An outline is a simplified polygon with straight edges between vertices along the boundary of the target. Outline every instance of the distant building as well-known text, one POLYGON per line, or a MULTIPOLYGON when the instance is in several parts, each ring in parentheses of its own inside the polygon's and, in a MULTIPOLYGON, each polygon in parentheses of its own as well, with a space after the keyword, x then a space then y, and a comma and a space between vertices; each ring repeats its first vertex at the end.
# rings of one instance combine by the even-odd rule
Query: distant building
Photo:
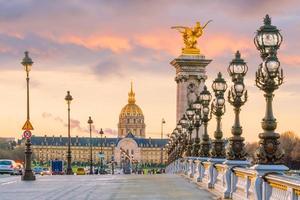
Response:
MULTIPOLYGON (((139 106, 135 104, 135 94, 131 85, 131 89, 128 95, 128 104, 123 107, 119 116, 118 131, 118 138, 112 138, 92 138, 93 154, 93 158, 94 162, 99 162, 99 158, 97 154, 101 151, 101 146, 105 156, 104 160, 109 163, 113 157, 118 164, 128 160, 140 163, 154 163, 158 164, 162 162, 166 163, 167 159, 167 155, 165 147, 167 143, 167 139, 159 139, 145 138, 145 125, 143 112, 139 106)), ((31 140, 33 152, 37 161, 41 161, 45 162, 54 159, 66 160, 66 155, 68 142, 68 138, 60 136, 61 137, 49 136, 33 136, 31 140)), ((72 162, 89 162, 90 158, 90 137, 71 137, 72 162)))

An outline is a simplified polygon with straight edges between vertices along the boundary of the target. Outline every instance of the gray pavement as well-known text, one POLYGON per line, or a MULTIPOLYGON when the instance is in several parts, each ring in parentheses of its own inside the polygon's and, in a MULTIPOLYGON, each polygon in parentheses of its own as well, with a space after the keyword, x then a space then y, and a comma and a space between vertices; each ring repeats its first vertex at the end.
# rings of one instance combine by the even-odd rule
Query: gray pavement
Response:
POLYGON ((37 177, 37 181, 29 182, 20 181, 20 177, 11 177, 1 178, 0 187, 0 200, 69 200, 92 200, 96 199, 103 200, 128 200, 126 199, 135 200, 195 200, 199 200, 214 199, 213 195, 207 191, 200 188, 194 184, 189 182, 185 179, 176 175, 162 174, 164 175, 113 175, 75 176, 49 176, 37 177))

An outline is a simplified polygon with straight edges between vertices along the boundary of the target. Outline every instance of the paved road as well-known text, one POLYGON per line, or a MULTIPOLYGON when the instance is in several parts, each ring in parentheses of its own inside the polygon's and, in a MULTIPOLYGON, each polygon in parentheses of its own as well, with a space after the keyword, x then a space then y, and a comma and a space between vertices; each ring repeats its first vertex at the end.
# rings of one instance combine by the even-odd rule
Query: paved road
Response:
POLYGON ((1 178, 0 185, 0 200, 66 200, 70 199, 75 200, 114 200, 112 199, 121 200, 142 200, 195 200, 200 200, 213 199, 213 195, 203 189, 199 189, 195 184, 189 182, 183 178, 175 175, 114 175, 90 176, 50 176, 38 177, 37 181, 29 182, 20 181, 20 177, 11 177, 1 178))

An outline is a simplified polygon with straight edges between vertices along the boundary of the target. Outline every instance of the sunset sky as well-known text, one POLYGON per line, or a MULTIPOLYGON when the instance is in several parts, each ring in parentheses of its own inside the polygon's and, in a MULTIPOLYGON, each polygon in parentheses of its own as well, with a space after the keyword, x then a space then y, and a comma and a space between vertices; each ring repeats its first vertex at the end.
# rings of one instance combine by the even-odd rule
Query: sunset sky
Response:
MULTIPOLYGON (((260 122, 264 115, 265 102, 262 93, 254 84, 254 74, 261 60, 253 42, 254 33, 262 24, 263 18, 267 13, 271 16, 273 24, 281 30, 284 40, 278 54, 285 76, 285 83, 275 93, 274 110, 278 123, 277 132, 291 130, 300 135, 299 117, 300 109, 300 44, 299 40, 300 30, 300 3, 296 0, 254 0, 208 1, 200 0, 158 0, 140 1, 112 0, 108 1, 94 0, 73 0, 68 1, 54 0, 0 0, 0 91, 1 97, 0 112, 0 136, 21 138, 21 130, 26 118, 26 97, 25 72, 20 63, 26 49, 35 63, 30 74, 31 82, 31 120, 34 127, 33 135, 67 135, 67 106, 64 100, 67 90, 70 90, 74 99, 71 105, 72 135, 88 136, 87 129, 88 116, 92 116, 96 130, 102 128, 106 130, 106 136, 110 137, 116 134, 118 119, 121 109, 126 103, 131 80, 133 80, 137 103, 144 111, 147 137, 159 137, 161 117, 166 119, 165 134, 175 128, 176 94, 175 69, 168 63, 181 54, 182 40, 179 34, 169 27, 176 25, 193 26, 197 20, 203 23, 209 20, 214 20, 206 27, 203 37, 198 41, 201 51, 206 57, 213 60, 207 68, 208 79, 207 84, 210 90, 212 81, 218 71, 223 73, 229 86, 231 83, 227 71, 228 64, 232 59, 236 50, 240 50, 243 57, 248 64, 249 70, 246 81, 250 100, 242 108, 241 121, 247 141, 256 141, 261 130, 260 122)), ((225 137, 231 136, 230 130, 233 123, 233 111, 231 106, 227 103, 227 111, 223 119, 223 130, 225 137)), ((212 137, 215 128, 215 118, 209 125, 209 132, 212 137)))

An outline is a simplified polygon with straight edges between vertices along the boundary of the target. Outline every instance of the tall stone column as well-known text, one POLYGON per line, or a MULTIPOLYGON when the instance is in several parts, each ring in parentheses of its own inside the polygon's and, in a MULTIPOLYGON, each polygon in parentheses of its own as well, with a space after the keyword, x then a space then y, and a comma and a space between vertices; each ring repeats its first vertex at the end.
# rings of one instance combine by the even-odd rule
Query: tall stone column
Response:
POLYGON ((213 60, 205 59, 205 56, 201 55, 193 55, 183 54, 173 60, 170 64, 175 67, 176 71, 176 75, 175 80, 177 84, 177 100, 176 121, 177 123, 185 112, 189 105, 191 103, 196 100, 196 98, 203 89, 204 83, 207 78, 206 71, 206 66, 213 60))

